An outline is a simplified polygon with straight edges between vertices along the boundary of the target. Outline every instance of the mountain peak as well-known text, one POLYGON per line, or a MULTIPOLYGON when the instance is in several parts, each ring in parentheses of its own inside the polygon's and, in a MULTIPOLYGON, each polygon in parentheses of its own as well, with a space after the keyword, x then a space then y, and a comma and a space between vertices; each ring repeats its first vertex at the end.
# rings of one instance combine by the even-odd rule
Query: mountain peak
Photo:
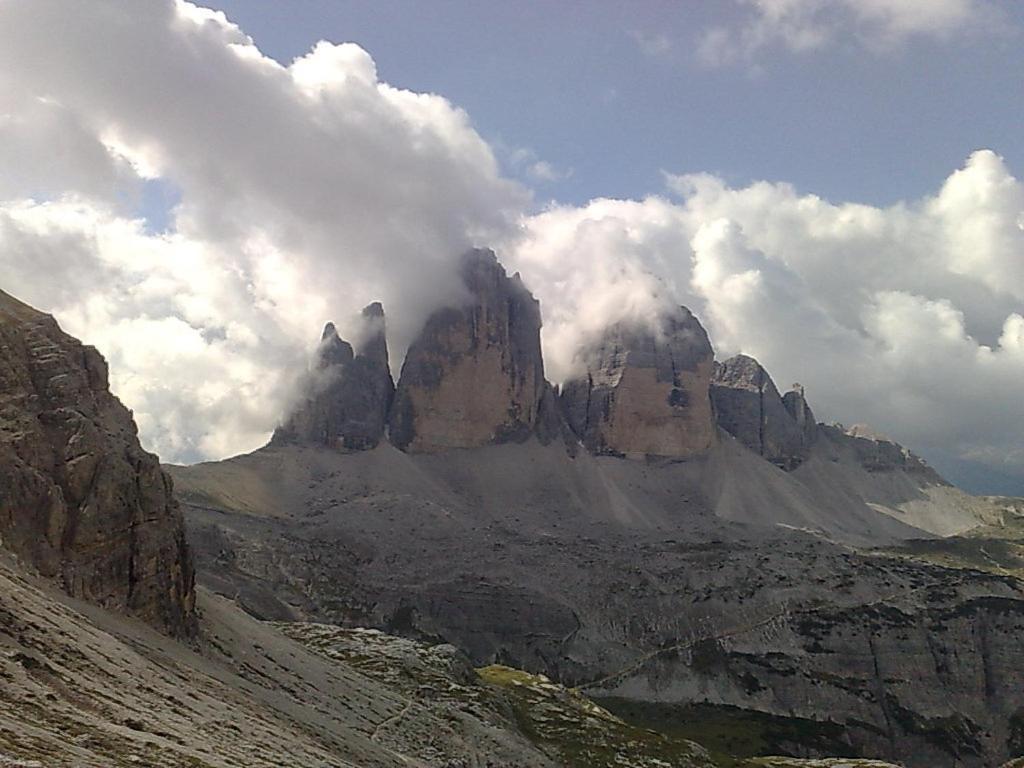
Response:
POLYGON ((364 308, 359 318, 362 327, 358 329, 360 340, 357 353, 349 342, 340 338, 333 322, 326 323, 317 352, 313 368, 302 383, 302 399, 272 437, 272 444, 303 443, 358 450, 375 447, 384 435, 387 414, 393 395, 394 387, 388 364, 384 311, 378 301, 364 308))
POLYGON ((472 249, 461 256, 460 275, 470 300, 461 307, 449 307, 434 312, 409 350, 402 368, 390 421, 392 443, 412 452, 474 447, 496 442, 525 439, 535 432, 542 399, 546 391, 539 336, 541 324, 539 304, 520 281, 509 277, 491 249, 472 249))
POLYGON ((783 399, 769 374, 756 359, 744 354, 738 354, 720 363, 716 363, 711 389, 718 424, 751 450, 787 471, 793 469, 805 460, 816 429, 814 418, 804 397, 802 387, 792 390, 783 399))
POLYGON ((681 458, 705 454, 714 442, 715 429, 708 392, 713 362, 713 352, 706 333, 693 314, 686 307, 680 307, 651 325, 621 321, 608 327, 599 340, 579 353, 585 365, 585 373, 566 383, 561 398, 570 426, 592 452, 638 457, 655 456, 681 458))

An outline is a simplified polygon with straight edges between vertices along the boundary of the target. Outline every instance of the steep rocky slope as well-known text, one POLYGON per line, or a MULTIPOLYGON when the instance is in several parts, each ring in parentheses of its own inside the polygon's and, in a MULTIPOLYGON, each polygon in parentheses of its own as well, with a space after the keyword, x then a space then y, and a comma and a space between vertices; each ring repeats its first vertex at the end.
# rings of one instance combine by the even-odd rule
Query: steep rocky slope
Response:
POLYGON ((179 506, 173 497, 170 479, 162 472, 157 458, 140 447, 131 413, 109 392, 106 363, 98 352, 63 333, 53 319, 0 292, 0 543, 42 574, 57 580, 71 594, 114 609, 128 611, 175 635, 188 635, 193 629, 193 574, 179 506))
POLYGON ((277 627, 253 620, 228 601, 199 590, 199 633, 190 647, 138 623, 64 596, 43 581, 25 575, 6 554, 0 557, 0 765, 42 768, 113 768, 142 765, 153 768, 278 768, 282 766, 320 766, 324 768, 422 768, 494 766, 510 768, 713 768, 702 747, 626 724, 578 694, 518 671, 477 673, 454 647, 416 643, 369 631, 348 631, 322 625, 294 624, 277 627))
POLYGON ((585 375, 565 383, 561 398, 568 424, 591 452, 637 458, 650 456, 680 458, 705 455, 710 449, 717 433, 708 392, 713 363, 713 351, 703 328, 686 307, 678 307, 676 312, 659 319, 657 326, 652 328, 619 323, 608 328, 602 338, 593 348, 582 350, 580 356, 585 367, 585 375))

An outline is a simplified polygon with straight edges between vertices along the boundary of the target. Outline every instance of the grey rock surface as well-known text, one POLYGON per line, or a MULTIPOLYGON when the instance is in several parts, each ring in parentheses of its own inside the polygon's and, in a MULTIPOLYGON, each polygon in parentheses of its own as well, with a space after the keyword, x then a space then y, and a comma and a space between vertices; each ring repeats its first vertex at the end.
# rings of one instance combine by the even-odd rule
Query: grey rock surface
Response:
POLYGON ((99 352, 63 333, 51 316, 41 314, 0 291, 0 544, 46 576, 57 580, 68 593, 113 609, 129 612, 174 635, 189 635, 194 627, 193 567, 185 539, 182 512, 173 496, 171 479, 162 471, 158 459, 140 447, 132 414, 109 392, 107 366, 99 352))
POLYGON ((578 694, 512 670, 481 676, 455 648, 410 641, 370 631, 300 623, 277 626, 251 619, 229 600, 198 590, 199 635, 189 644, 176 642, 140 623, 66 597, 44 581, 25 574, 8 554, 0 558, 0 766, 31 768, 231 768, 306 768, 663 768, 712 768, 703 750, 696 744, 629 727, 578 694), (532 716, 530 731, 521 726, 532 716))
POLYGON ((638 462, 580 452, 574 458, 557 442, 544 446, 535 441, 436 454, 408 454, 383 443, 373 451, 342 455, 310 449, 268 449, 227 462, 174 469, 194 533, 202 582, 261 616, 366 626, 459 647, 477 664, 509 664, 594 693, 673 703, 704 702, 840 725, 851 751, 922 767, 939 764, 990 765, 1008 757, 1008 721, 1024 704, 1014 659, 1024 596, 1017 578, 923 564, 861 547, 926 534, 863 501, 872 492, 894 506, 925 495, 914 476, 899 469, 869 473, 843 445, 833 462, 827 440, 793 473, 782 472, 731 439, 723 439, 704 458, 638 462), (274 487, 247 495, 259 477, 276 477, 274 487), (984 669, 998 673, 1005 682, 986 689, 984 669), (839 488, 829 496, 811 490, 810 485, 839 488))

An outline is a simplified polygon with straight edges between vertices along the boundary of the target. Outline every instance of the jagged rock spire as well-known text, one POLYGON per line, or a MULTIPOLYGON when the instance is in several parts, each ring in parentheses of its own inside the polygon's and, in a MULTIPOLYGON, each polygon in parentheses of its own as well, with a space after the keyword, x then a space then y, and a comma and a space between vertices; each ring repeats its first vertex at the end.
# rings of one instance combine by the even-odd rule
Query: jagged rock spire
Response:
POLYGON ((394 393, 394 386, 389 367, 383 306, 376 302, 362 310, 357 353, 350 343, 340 338, 333 323, 326 324, 312 369, 304 384, 304 392, 299 404, 273 435, 272 444, 297 443, 360 450, 375 447, 384 436, 387 416, 394 393))

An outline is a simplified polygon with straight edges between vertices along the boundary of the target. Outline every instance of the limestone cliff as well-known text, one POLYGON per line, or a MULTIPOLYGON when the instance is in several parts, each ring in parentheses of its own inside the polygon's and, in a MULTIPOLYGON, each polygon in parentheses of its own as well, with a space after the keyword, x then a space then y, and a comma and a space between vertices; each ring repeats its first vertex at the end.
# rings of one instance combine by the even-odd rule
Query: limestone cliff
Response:
POLYGON ((174 635, 188 635, 195 629, 193 568, 186 544, 182 514, 172 494, 171 479, 161 470, 157 457, 141 449, 131 413, 109 392, 107 365, 99 353, 62 332, 53 318, 36 311, 0 291, 0 542, 43 575, 59 580, 66 592, 107 607, 129 612, 174 635))
POLYGON ((394 394, 394 386, 389 367, 383 308, 378 302, 364 308, 361 317, 360 340, 357 353, 348 342, 340 338, 333 323, 328 323, 324 330, 313 369, 306 380, 303 399, 282 425, 276 430, 272 440, 273 444, 296 443, 313 444, 357 450, 375 447, 384 435, 387 416, 394 394))
POLYGON ((477 447, 496 442, 521 441, 534 434, 546 389, 539 335, 541 325, 539 305, 516 275, 510 278, 490 250, 473 250, 464 255, 459 271, 470 299, 462 307, 441 309, 429 318, 420 336, 412 343, 403 366, 390 418, 390 442, 405 450, 418 452, 477 447))
POLYGON ((785 470, 792 470, 806 459, 809 447, 816 433, 814 417, 804 397, 803 389, 798 385, 783 398, 768 373, 754 358, 740 354, 716 365, 711 386, 711 394, 718 424, 750 449, 785 470))
POLYGON ((705 454, 714 442, 715 428, 708 392, 713 363, 713 352, 706 333, 697 320, 684 306, 661 320, 658 327, 640 327, 626 323, 618 323, 608 328, 599 342, 580 353, 587 373, 566 383, 561 398, 569 424, 591 452, 638 458, 646 456, 685 458, 705 454))

